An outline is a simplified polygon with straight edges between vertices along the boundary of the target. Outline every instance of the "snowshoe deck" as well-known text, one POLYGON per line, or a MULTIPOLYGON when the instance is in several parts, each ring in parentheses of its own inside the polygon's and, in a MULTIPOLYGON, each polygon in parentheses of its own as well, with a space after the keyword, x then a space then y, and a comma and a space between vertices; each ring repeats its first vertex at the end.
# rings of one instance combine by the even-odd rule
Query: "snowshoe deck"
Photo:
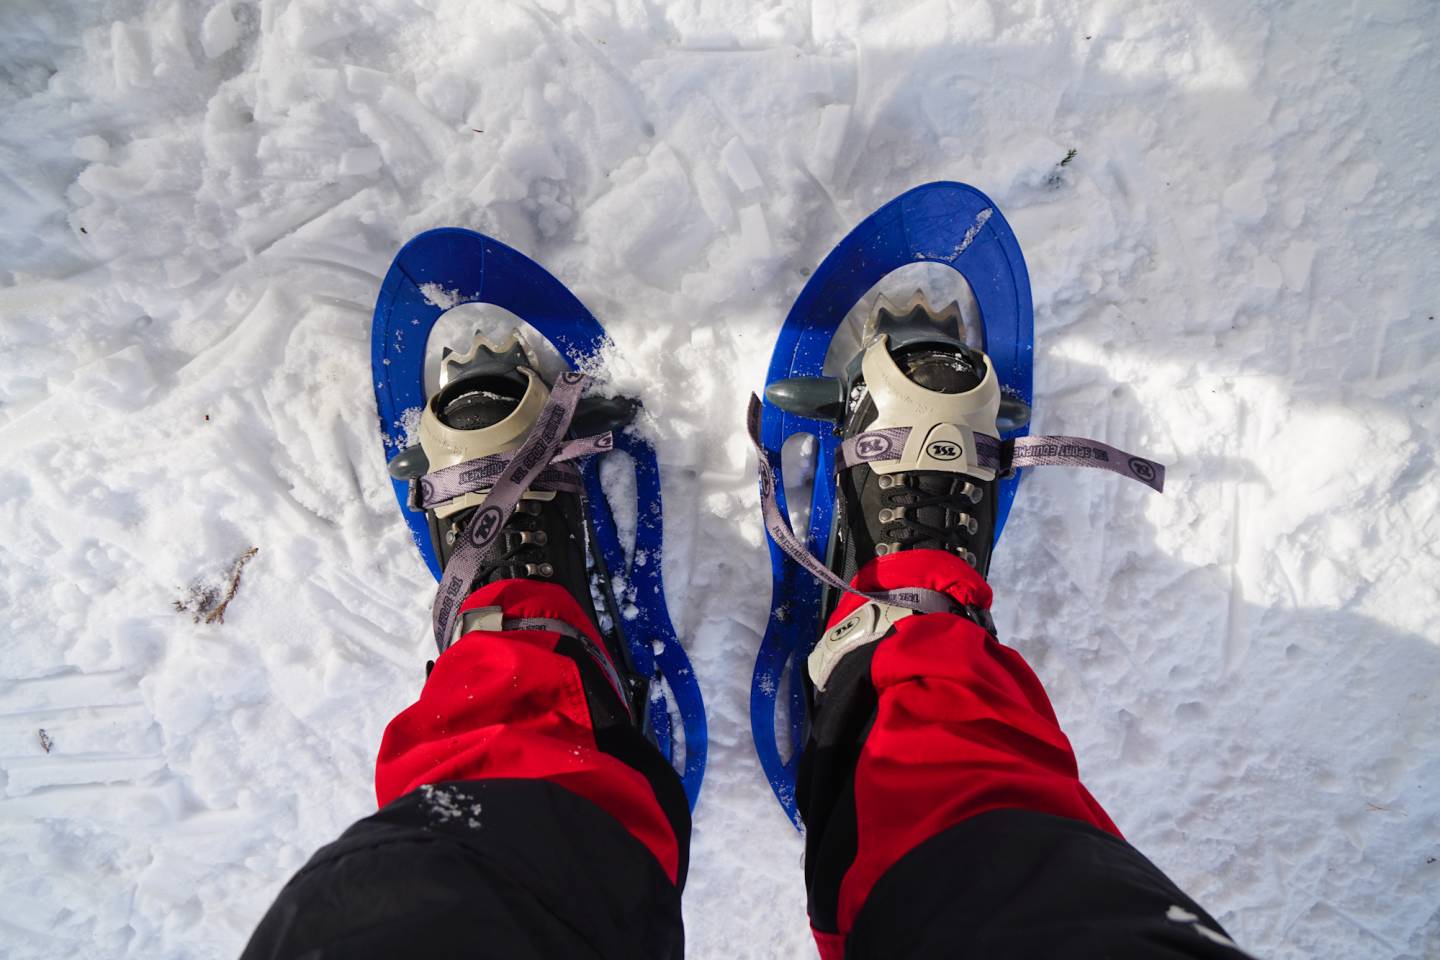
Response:
MULTIPOLYGON (((372 366, 382 439, 387 463, 409 444, 408 434, 425 402, 424 374, 429 334, 446 309, 464 303, 490 303, 514 313, 547 339, 573 369, 593 363, 607 342, 602 326, 564 284, 523 254, 485 235, 459 228, 440 228, 416 236, 397 253, 378 294, 372 329, 372 366)), ((671 623, 661 581, 663 536, 660 477, 654 451, 648 443, 627 430, 616 433, 615 448, 630 455, 635 469, 636 518, 635 555, 645 555, 646 563, 632 565, 624 550, 610 502, 601 486, 598 457, 584 461, 581 468, 593 528, 596 566, 625 582, 623 595, 615 596, 611 609, 626 613, 612 618, 637 671, 653 678, 648 719, 650 735, 681 776, 692 809, 696 803, 705 769, 707 749, 706 719, 698 682, 671 623)), ((408 483, 394 480, 395 495, 414 541, 437 580, 443 571, 430 540, 425 514, 410 507, 408 483)))
MULTIPOLYGON (((979 191, 960 183, 938 182, 914 188, 875 211, 838 244, 806 283, 781 329, 768 372, 767 383, 794 377, 819 377, 833 336, 852 308, 885 276, 901 267, 923 261, 947 265, 960 273, 972 289, 983 323, 984 349, 992 360, 1004 395, 1030 404, 1032 391, 1033 310, 1027 270, 1016 237, 993 203, 979 191)), ((752 732, 759 758, 776 797, 797 827, 801 825, 795 798, 796 773, 807 730, 804 683, 805 660, 821 631, 823 585, 771 540, 770 545, 773 578, 770 620, 756 660, 751 693, 752 732), (786 698, 788 721, 781 730, 777 719, 781 696, 786 698)), ((816 438, 816 465, 806 545, 812 555, 825 557, 834 517, 836 456, 840 439, 833 423, 797 415, 766 402, 761 415, 760 441, 774 474, 781 515, 787 514, 780 452, 787 439, 806 433, 816 438)), ((1019 483, 1019 470, 999 482, 995 536, 998 540, 1019 483)), ((1023 427, 1002 435, 1006 440, 1026 433, 1023 427)))

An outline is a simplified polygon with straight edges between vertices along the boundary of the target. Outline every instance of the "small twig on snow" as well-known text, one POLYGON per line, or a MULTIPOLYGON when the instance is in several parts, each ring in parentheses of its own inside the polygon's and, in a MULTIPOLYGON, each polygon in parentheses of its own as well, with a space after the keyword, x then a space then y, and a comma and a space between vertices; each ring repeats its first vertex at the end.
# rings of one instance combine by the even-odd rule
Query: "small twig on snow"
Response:
POLYGON ((240 584, 243 568, 258 551, 258 547, 252 547, 242 554, 236 561, 232 570, 228 587, 226 594, 215 607, 205 614, 203 621, 208 624, 215 623, 223 623, 223 615, 228 604, 236 595, 240 584))

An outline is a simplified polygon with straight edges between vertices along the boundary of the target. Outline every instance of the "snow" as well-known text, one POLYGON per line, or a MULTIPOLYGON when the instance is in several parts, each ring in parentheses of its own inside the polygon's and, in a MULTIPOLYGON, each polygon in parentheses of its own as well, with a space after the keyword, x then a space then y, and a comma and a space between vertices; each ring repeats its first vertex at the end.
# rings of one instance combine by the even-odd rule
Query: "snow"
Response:
POLYGON ((7 627, 0 685, 0 912, 7 957, 233 957, 281 885, 309 855, 374 806, 369 777, 382 728, 422 683, 432 583, 398 519, 375 428, 367 329, 380 276, 403 241, 429 226, 463 225, 489 232, 548 265, 603 319, 617 344, 606 387, 643 396, 664 471, 669 602, 706 694, 712 740, 685 904, 691 957, 808 957, 800 843, 761 778, 748 734, 748 679, 767 611, 767 564, 743 419, 745 395, 761 384, 778 324, 805 278, 840 235, 881 202, 928 179, 964 179, 990 194, 1024 245, 1037 306, 1036 430, 1092 436, 1171 465, 1164 497, 1100 474, 1035 470, 1026 480, 992 570, 998 627, 1045 679, 1089 785, 1129 837, 1257 956, 1423 957, 1440 955, 1440 549, 1435 387, 1440 376, 1435 6, 1422 0, 1353 5, 1079 0, 875 3, 866 0, 468 3, 459 0, 222 0, 0 4, 0 602, 7 627), (222 623, 199 623, 173 604, 218 589, 256 546, 222 623))
POLYGON ((234 48, 240 37, 239 27, 234 17, 229 0, 221 0, 205 16, 200 27, 200 42, 206 58, 214 59, 234 48))
POLYGON ((742 193, 758 190, 763 184, 762 180, 742 142, 739 137, 733 137, 726 144, 721 153, 721 161, 736 189, 742 193))
POLYGON ((460 304, 463 300, 464 295, 458 290, 451 290, 438 283, 424 283, 419 285, 420 293, 429 304, 442 309, 450 309, 460 304))

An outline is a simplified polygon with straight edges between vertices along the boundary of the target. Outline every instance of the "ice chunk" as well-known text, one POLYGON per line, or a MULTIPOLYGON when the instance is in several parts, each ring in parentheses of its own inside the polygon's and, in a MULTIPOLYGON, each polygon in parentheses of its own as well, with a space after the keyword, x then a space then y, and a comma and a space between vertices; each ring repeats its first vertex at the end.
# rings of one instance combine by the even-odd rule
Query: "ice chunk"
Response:
POLYGON ((221 0, 206 15, 201 23, 200 37, 201 45, 207 58, 214 59, 229 51, 236 45, 239 35, 239 27, 233 16, 230 0, 221 0))
POLYGON ((94 163, 104 162, 108 157, 110 149, 108 142, 103 138, 97 135, 89 135, 78 138, 72 146, 72 154, 78 158, 94 163))
POLYGON ((752 204, 740 210, 738 215, 740 225, 741 247, 747 257, 757 260, 767 259, 773 255, 773 247, 763 211, 759 204, 752 204))
POLYGON ((822 108, 807 164, 812 173, 823 182, 829 180, 833 175, 849 124, 851 109, 850 105, 832 104, 822 108))
POLYGON ((761 178, 747 150, 739 138, 735 137, 729 140, 721 153, 721 160, 734 185, 743 193, 758 189, 762 186, 761 178))
POLYGON ((371 174, 379 170, 381 166, 381 156, 378 148, 371 146, 369 147, 355 148, 345 151, 340 158, 338 169, 338 173, 343 176, 354 176, 371 174))
POLYGON ((376 97, 383 93, 389 81, 389 75, 381 71, 350 65, 344 68, 347 87, 351 93, 358 97, 367 98, 376 97))

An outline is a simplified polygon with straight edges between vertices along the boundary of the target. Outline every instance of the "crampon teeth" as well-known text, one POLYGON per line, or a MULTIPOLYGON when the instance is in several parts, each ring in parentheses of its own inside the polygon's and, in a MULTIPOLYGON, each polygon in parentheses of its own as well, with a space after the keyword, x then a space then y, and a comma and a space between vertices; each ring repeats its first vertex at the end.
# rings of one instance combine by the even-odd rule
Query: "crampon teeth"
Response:
POLYGON ((937 332, 964 340, 963 316, 959 302, 953 301, 938 310, 932 307, 924 290, 916 289, 902 308, 884 294, 878 294, 862 334, 862 346, 867 347, 881 334, 887 332, 887 328, 908 325, 916 322, 915 313, 920 313, 924 321, 935 328, 937 332))
POLYGON ((921 309, 930 321, 943 329, 948 326, 957 330, 961 322, 961 311, 959 303, 953 300, 947 305, 937 310, 932 307, 925 292, 918 288, 912 295, 907 305, 905 313, 909 314, 921 309))
POLYGON ((447 347, 442 351, 439 383, 442 387, 462 375, 479 361, 496 361, 504 359, 511 361, 510 366, 526 366, 538 370, 538 361, 534 351, 527 342, 521 329, 517 327, 511 330, 498 344, 491 341, 480 330, 475 332, 473 341, 469 349, 462 353, 447 347))

